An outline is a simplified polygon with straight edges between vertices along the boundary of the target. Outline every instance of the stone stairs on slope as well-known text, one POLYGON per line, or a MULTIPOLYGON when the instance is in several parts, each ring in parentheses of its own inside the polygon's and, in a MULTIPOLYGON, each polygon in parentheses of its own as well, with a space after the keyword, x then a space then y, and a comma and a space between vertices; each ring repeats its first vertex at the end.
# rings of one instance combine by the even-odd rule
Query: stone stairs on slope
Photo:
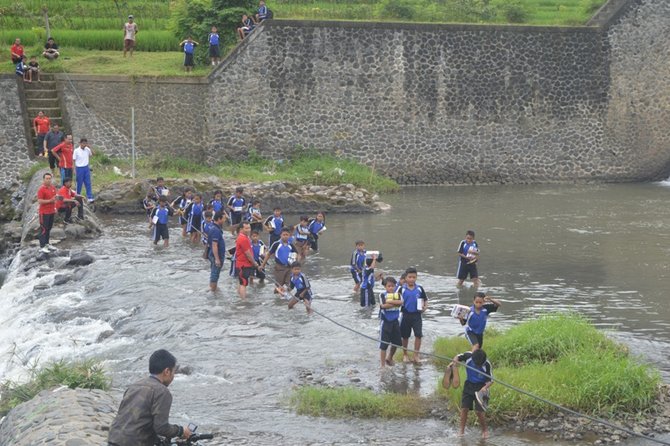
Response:
POLYGON ((64 125, 62 109, 58 95, 56 80, 54 74, 40 73, 40 82, 34 81, 31 83, 23 83, 26 103, 26 108, 30 124, 33 147, 36 145, 36 135, 34 131, 33 122, 39 111, 43 111, 46 116, 50 119, 52 124, 58 124, 62 130, 64 125))

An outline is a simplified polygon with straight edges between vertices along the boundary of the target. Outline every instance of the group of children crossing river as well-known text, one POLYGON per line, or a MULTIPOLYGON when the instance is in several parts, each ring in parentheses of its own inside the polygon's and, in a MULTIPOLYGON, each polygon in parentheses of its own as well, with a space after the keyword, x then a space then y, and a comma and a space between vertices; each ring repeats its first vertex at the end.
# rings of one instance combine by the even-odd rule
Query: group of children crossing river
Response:
MULTIPOLYGON (((276 294, 287 301, 289 310, 299 303, 303 304, 308 314, 313 312, 311 306, 313 295, 309 280, 302 271, 302 264, 311 251, 317 251, 319 238, 326 229, 324 212, 318 212, 312 217, 302 215, 294 226, 286 222, 279 207, 275 207, 272 214, 266 217, 261 214, 261 200, 244 198, 244 188, 236 188, 234 194, 225 199, 221 190, 214 191, 209 201, 204 200, 203 195, 187 188, 178 197, 171 199, 163 178, 159 177, 143 201, 155 246, 162 240, 165 247, 169 245, 169 221, 171 216, 177 216, 183 237, 204 245, 203 257, 210 262, 209 290, 217 291, 220 274, 225 259, 230 258, 230 275, 237 278, 239 296, 246 299, 247 287, 255 278, 261 282, 268 278, 266 268, 269 261, 273 260, 274 266, 271 280, 276 294), (235 237, 235 246, 227 249, 223 236, 225 224, 235 237), (266 232, 268 236, 268 245, 262 239, 266 232)), ((379 279, 384 290, 379 294, 378 304, 380 324, 380 364, 382 368, 394 365, 394 354, 401 347, 403 362, 419 363, 422 338, 422 315, 428 307, 427 293, 417 281, 418 272, 415 268, 409 267, 398 279, 375 272, 378 263, 383 261, 382 252, 366 250, 364 240, 357 240, 350 259, 350 270, 354 283, 353 292, 359 295, 361 307, 377 307, 374 288, 379 279), (408 354, 410 338, 413 334, 414 340, 412 357, 408 354)), ((460 386, 456 365, 464 363, 467 375, 462 398, 460 434, 463 434, 469 410, 476 410, 484 437, 488 436, 484 414, 488 401, 488 389, 491 384, 491 366, 483 349, 484 333, 488 316, 499 309, 501 302, 477 291, 472 306, 455 305, 452 314, 464 327, 465 336, 472 346, 471 351, 456 356, 446 369, 443 381, 444 388, 460 386)), ((460 287, 469 276, 476 288, 480 284, 477 267, 480 254, 474 231, 468 230, 457 248, 458 263, 457 276, 460 287)))

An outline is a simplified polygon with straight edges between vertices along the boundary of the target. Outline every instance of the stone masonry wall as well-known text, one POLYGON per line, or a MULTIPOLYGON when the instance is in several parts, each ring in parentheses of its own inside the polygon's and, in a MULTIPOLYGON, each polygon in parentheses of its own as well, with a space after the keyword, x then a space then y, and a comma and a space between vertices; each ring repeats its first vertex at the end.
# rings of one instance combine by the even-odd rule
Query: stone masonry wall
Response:
POLYGON ((16 76, 0 76, 0 189, 10 189, 18 180, 18 174, 31 164, 28 154, 28 150, 16 76))
POLYGON ((128 157, 131 153, 131 107, 135 106, 135 144, 138 155, 143 156, 154 154, 173 155, 199 160, 205 155, 208 144, 207 124, 205 103, 207 99, 207 80, 199 78, 175 78, 171 79, 131 78, 124 76, 96 76, 72 75, 68 77, 61 75, 57 78, 61 87, 68 117, 75 138, 86 137, 93 146, 101 148, 107 155, 128 157))
POLYGON ((667 100, 667 71, 668 32, 667 1, 649 0, 630 9, 610 32, 600 27, 564 28, 273 21, 265 24, 243 50, 237 52, 211 75, 210 130, 213 143, 212 157, 241 156, 253 148, 266 157, 286 158, 298 148, 310 148, 363 161, 405 183, 463 183, 645 180, 667 175, 670 146, 658 126, 668 114, 658 113, 667 100), (644 56, 645 74, 635 70, 644 56))

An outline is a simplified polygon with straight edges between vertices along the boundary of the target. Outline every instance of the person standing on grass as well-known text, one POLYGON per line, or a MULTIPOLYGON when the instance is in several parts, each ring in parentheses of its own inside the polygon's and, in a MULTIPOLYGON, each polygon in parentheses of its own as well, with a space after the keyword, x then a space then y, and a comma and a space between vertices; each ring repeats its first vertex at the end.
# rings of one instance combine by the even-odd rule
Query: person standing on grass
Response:
POLYGON ((40 226, 39 239, 40 249, 42 253, 47 253, 51 250, 57 249, 49 244, 50 234, 53 225, 56 212, 56 201, 63 198, 57 196, 56 189, 52 183, 53 175, 47 172, 43 176, 43 183, 40 187, 37 193, 37 200, 39 204, 39 220, 40 226))
POLYGON ((474 297, 473 304, 466 318, 459 318, 460 322, 465 328, 465 337, 470 342, 473 352, 483 347, 484 332, 486 327, 488 317, 492 313, 497 311, 501 305, 500 301, 489 296, 482 292, 477 292, 474 297))
POLYGON ((94 197, 91 184, 91 174, 89 165, 91 156, 93 155, 86 138, 81 138, 79 145, 74 151, 73 158, 75 168, 77 185, 76 190, 77 194, 81 194, 82 186, 86 186, 86 195, 89 203, 94 202, 94 197))
POLYGON ((211 61, 211 65, 213 66, 217 65, 220 61, 220 45, 219 47, 220 38, 216 26, 212 26, 211 31, 208 37, 209 47, 209 54, 211 61))
POLYGON ((128 22, 125 23, 123 27, 124 35, 124 58, 129 51, 130 57, 132 57, 136 42, 136 36, 139 30, 137 25, 134 21, 134 16, 129 14, 128 18, 128 22))
POLYGON ((53 124, 52 128, 46 135, 44 139, 43 148, 45 153, 48 158, 50 168, 53 176, 55 169, 57 165, 57 160, 52 151, 54 148, 65 140, 65 136, 62 131, 60 131, 58 124, 53 124))
POLYGON ((14 65, 18 64, 19 62, 23 60, 24 52, 24 48, 21 44, 20 38, 16 38, 14 43, 10 49, 11 56, 11 60, 14 65))
POLYGON ((66 179, 72 179, 73 169, 73 150, 74 152, 72 135, 68 134, 64 142, 63 142, 52 149, 52 153, 57 160, 60 167, 61 187, 66 179))
POLYGON ((182 41, 179 45, 183 47, 184 55, 184 66, 186 72, 191 72, 193 68, 194 64, 194 57, 195 47, 200 44, 193 40, 190 35, 186 40, 182 41))
POLYGON ((41 156, 43 152, 44 141, 45 137, 49 130, 51 123, 49 118, 40 110, 37 116, 33 121, 33 128, 37 138, 36 140, 35 155, 37 156, 41 156))

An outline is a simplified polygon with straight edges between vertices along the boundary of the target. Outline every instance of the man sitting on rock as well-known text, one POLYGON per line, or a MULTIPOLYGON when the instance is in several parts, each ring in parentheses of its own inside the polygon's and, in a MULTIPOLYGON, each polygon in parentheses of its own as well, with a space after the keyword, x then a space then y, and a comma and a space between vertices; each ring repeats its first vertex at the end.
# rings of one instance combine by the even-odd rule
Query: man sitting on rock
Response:
POLYGON ((108 446, 153 446, 156 442, 158 435, 167 438, 179 437, 187 439, 191 436, 191 432, 187 426, 169 424, 169 416, 172 400, 171 394, 167 388, 174 379, 176 364, 176 358, 166 350, 161 349, 154 352, 149 359, 149 369, 150 375, 132 384, 125 392, 116 417, 111 426, 108 439, 108 446))
POLYGON ((77 208, 77 216, 80 220, 84 220, 83 197, 77 194, 71 189, 72 179, 70 178, 64 178, 63 185, 59 190, 58 195, 63 198, 57 201, 56 206, 59 214, 65 214, 63 219, 65 223, 71 223, 71 217, 73 208, 77 208))

